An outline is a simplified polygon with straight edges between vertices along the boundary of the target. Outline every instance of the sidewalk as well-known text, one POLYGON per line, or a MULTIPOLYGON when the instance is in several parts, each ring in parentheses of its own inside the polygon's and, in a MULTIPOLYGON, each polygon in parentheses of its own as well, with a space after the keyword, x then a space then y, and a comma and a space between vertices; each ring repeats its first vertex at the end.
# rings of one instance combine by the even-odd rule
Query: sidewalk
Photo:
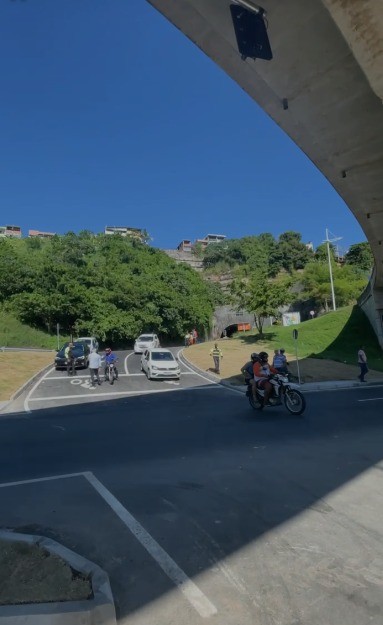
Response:
MULTIPOLYGON (((301 385, 294 383, 291 385, 303 392, 328 391, 340 389, 380 386, 383 386, 383 376, 382 379, 370 381, 363 383, 357 380, 332 380, 317 382, 302 383, 301 385)), ((227 387, 244 394, 246 393, 246 389, 245 385, 241 385, 224 380, 214 373, 204 370, 198 367, 185 356, 184 350, 182 350, 180 357, 183 362, 190 368, 200 374, 210 379, 214 383, 227 387)))

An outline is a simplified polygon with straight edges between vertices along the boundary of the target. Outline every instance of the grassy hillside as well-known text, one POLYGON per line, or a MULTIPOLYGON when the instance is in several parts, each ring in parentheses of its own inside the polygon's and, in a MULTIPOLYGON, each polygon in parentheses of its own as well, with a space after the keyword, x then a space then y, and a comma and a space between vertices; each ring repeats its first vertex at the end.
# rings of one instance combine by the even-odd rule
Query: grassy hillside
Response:
MULTIPOLYGON (((57 349, 57 338, 42 331, 30 327, 22 323, 10 314, 0 310, 0 347, 29 347, 40 348, 57 349)), ((63 343, 68 338, 63 336, 60 342, 63 343)))
MULTIPOLYGON (((365 346, 370 368, 383 371, 383 354, 369 321, 361 309, 356 306, 349 306, 292 327, 274 326, 271 331, 265 333, 265 339, 271 349, 283 347, 290 353, 294 353, 295 343, 292 337, 292 332, 294 328, 298 330, 298 352, 300 357, 312 357, 333 360, 349 364, 356 364, 357 351, 361 345, 365 346)), ((256 348, 257 336, 237 334, 241 338, 256 348)))

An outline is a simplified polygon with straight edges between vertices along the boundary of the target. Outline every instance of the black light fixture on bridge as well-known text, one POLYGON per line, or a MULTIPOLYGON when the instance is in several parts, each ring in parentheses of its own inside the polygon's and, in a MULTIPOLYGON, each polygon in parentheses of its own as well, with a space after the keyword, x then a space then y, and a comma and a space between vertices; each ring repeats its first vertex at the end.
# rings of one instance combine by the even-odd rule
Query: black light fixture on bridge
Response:
POLYGON ((264 16, 266 11, 261 7, 254 4, 248 0, 237 0, 237 4, 231 4, 230 9, 239 51, 243 60, 249 57, 253 59, 259 58, 270 61, 273 57, 267 32, 267 28, 264 16))

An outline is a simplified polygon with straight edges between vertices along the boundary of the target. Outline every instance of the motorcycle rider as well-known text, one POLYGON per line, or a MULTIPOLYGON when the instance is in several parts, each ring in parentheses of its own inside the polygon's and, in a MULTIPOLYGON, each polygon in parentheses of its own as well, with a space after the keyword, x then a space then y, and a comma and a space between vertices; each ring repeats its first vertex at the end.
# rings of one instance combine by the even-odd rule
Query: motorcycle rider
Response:
POLYGON ((271 374, 276 374, 279 372, 274 367, 269 365, 268 360, 268 354, 265 352, 260 352, 257 361, 254 363, 253 368, 254 378, 255 382, 253 386, 253 390, 254 400, 256 400, 256 388, 264 390, 264 395, 262 404, 262 408, 269 404, 269 398, 273 389, 273 387, 269 380, 271 374))
POLYGON ((114 368, 116 380, 118 379, 118 371, 116 365, 118 361, 118 359, 116 355, 112 352, 111 348, 107 347, 105 350, 105 363, 104 376, 106 381, 107 379, 107 373, 108 365, 112 363, 114 366, 114 368))

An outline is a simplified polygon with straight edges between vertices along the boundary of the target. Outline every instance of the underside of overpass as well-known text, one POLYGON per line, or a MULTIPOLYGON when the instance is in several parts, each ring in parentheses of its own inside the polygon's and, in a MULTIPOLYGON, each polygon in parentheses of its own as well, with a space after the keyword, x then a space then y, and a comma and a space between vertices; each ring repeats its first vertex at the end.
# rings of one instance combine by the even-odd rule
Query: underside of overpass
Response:
POLYGON ((231 2, 227 0, 148 0, 239 84, 299 146, 330 182, 344 200, 360 224, 371 246, 376 261, 369 303, 363 302, 363 306, 375 328, 383 347, 383 108, 383 12, 381 0, 260 0, 265 11, 273 59, 269 61, 248 59, 242 60, 237 44, 230 9, 231 2))

